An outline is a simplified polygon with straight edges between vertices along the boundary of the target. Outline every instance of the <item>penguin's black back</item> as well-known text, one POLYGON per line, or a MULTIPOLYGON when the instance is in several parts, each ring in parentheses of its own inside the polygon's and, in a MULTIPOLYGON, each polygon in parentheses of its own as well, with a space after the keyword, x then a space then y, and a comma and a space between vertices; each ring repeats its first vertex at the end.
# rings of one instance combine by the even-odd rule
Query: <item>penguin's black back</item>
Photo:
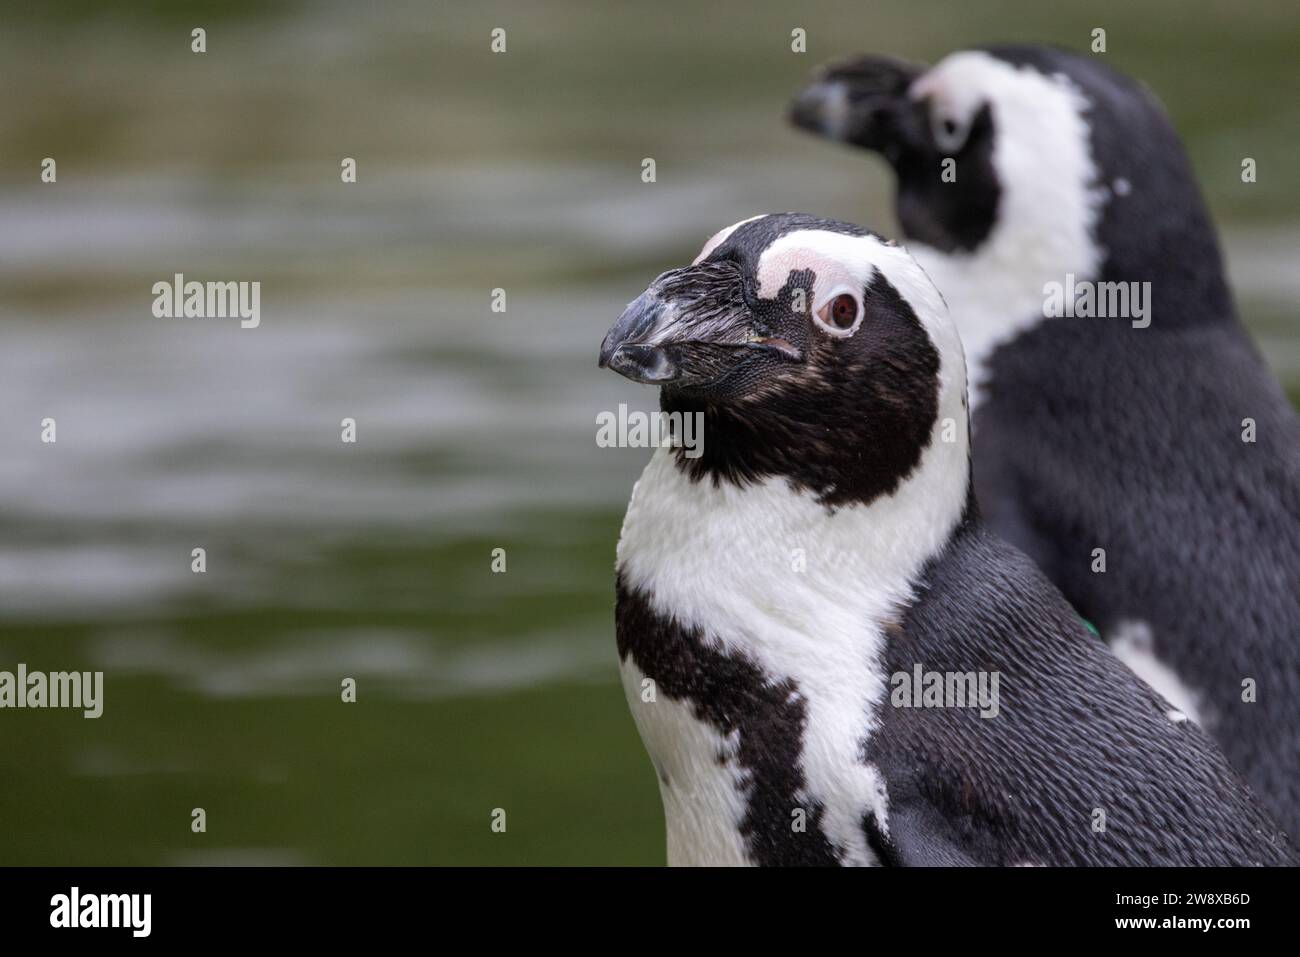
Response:
POLYGON ((1208 328, 1196 333, 1163 333, 1156 322, 1131 337, 1089 336, 1087 329, 1036 329, 993 355, 991 385, 976 415, 976 487, 996 530, 1027 550, 1084 616, 1108 636, 1137 621, 1149 631, 1153 653, 1199 696, 1200 713, 1226 753, 1288 830, 1300 823, 1300 571, 1300 424, 1249 342, 1208 328), (1243 419, 1253 419, 1256 442, 1242 442, 1243 419), (1104 549, 1105 573, 1093 571, 1096 548, 1104 549), (1245 680, 1255 682, 1255 701, 1243 700, 1245 680), (1070 363, 1070 375, 1058 374, 1061 362, 1070 363))
POLYGON ((973 514, 927 571, 925 588, 887 645, 887 672, 910 672, 918 662, 928 671, 1000 671, 1000 712, 987 719, 971 708, 881 708, 880 725, 870 740, 867 757, 882 771, 889 792, 888 834, 876 837, 887 861, 900 864, 1181 865, 1279 865, 1295 861, 1290 846, 1199 727, 1169 718, 1168 706, 1095 640, 1056 590, 1021 552, 988 534, 973 514))
POLYGON ((1300 546, 1300 421, 1236 317, 1214 229, 1180 140, 1162 109, 1146 88, 1092 58, 1044 47, 994 47, 988 52, 1012 63, 1067 75, 1091 103, 1086 119, 1099 188, 1124 179, 1128 191, 1106 201, 1094 233, 1103 261, 1097 282, 1150 282, 1150 326, 1136 329, 1125 319, 1050 318, 994 350, 988 358, 982 400, 974 415, 976 488, 990 528, 1028 553, 1105 637, 1133 623, 1150 635, 1152 653, 1195 693, 1205 726, 1288 832, 1300 830, 1300 546), (1094 549, 1105 551, 1106 572, 1093 572, 1094 549), (1255 683, 1255 701, 1242 700, 1247 679, 1255 683), (1253 422, 1254 442, 1242 439, 1253 422))

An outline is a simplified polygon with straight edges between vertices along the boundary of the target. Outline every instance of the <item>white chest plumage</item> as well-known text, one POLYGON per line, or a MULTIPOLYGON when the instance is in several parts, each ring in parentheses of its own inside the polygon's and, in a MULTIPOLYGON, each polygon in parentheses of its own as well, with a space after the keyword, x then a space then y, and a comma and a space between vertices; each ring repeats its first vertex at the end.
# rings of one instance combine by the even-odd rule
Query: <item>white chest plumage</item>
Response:
MULTIPOLYGON (((778 477, 745 488, 691 481, 675 467, 670 449, 655 454, 634 491, 619 544, 618 565, 627 585, 643 591, 658 614, 699 632, 717 651, 746 657, 773 684, 791 680, 806 711, 799 760, 806 800, 822 808, 821 828, 844 864, 874 863, 861 823, 869 811, 887 829, 887 792, 876 770, 862 759, 888 685, 881 660, 886 627, 912 596, 912 584, 923 562, 941 548, 960 515, 966 496, 954 493, 951 469, 965 467, 966 441, 942 443, 937 436, 916 470, 892 496, 831 512, 778 477)), ((661 776, 671 863, 746 864, 739 824, 745 809, 745 771, 735 760, 737 744, 693 713, 691 705, 657 694, 648 701, 642 676, 631 660, 623 665, 625 691, 642 738, 661 776)))

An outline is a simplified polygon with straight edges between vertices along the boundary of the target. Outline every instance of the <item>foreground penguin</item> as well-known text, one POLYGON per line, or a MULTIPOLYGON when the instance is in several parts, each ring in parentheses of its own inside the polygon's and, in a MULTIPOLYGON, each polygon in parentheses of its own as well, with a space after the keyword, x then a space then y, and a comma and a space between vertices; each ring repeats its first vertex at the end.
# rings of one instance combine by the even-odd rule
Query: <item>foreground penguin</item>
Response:
POLYGON ((1300 833, 1300 421, 1237 320, 1214 231, 1176 134, 1159 105, 1142 87, 1090 58, 1042 48, 1005 47, 955 53, 930 69, 883 58, 864 58, 826 70, 796 101, 792 118, 801 127, 884 154, 897 175, 897 211, 909 248, 948 301, 970 363, 977 495, 992 530, 1027 552, 1132 668, 1211 734, 1286 829, 1300 833))
POLYGON ((664 273, 625 310, 602 344, 600 363, 636 381, 660 386, 664 413, 702 416, 702 448, 658 448, 633 492, 618 548, 616 624, 624 685, 633 716, 659 776, 671 864, 1273 865, 1291 861, 1291 848, 1200 729, 1180 716, 1088 635, 1076 614, 1024 556, 984 531, 971 493, 964 362, 960 343, 936 289, 904 250, 854 226, 787 213, 750 219, 714 235, 693 265, 664 273))

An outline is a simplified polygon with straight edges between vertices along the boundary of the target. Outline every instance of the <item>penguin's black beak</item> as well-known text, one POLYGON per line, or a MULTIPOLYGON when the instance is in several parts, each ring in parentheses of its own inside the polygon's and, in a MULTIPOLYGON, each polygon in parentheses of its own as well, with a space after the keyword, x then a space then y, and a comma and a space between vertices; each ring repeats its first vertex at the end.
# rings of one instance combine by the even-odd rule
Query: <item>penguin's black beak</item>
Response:
POLYGON ((912 82, 926 70, 924 66, 888 57, 862 56, 821 68, 815 75, 813 81, 799 93, 789 108, 789 120, 795 126, 823 137, 883 153, 892 163, 896 152, 918 144, 926 132, 920 109, 907 95, 912 82))
POLYGON ((803 353, 785 340, 769 338, 756 325, 744 300, 742 276, 734 262, 709 262, 664 273, 625 309, 603 340, 598 364, 639 383, 701 389, 719 381, 755 350, 778 354, 786 361, 800 361, 803 353))
POLYGON ((599 367, 610 369, 634 381, 649 384, 663 384, 674 381, 681 371, 674 355, 681 343, 663 341, 664 334, 671 323, 670 315, 664 302, 648 290, 628 305, 602 342, 599 360, 599 367))

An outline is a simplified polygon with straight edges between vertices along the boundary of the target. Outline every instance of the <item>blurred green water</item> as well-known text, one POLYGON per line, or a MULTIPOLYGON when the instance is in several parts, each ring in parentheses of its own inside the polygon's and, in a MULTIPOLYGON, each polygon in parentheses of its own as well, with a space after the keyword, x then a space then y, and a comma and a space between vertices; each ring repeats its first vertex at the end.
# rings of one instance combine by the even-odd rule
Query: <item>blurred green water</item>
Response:
POLYGON ((931 60, 958 46, 1007 38, 1083 46, 1092 27, 1105 26, 1114 63, 1141 76, 1163 97, 1185 138, 1224 236, 1244 314, 1294 395, 1300 383, 1300 333, 1294 320, 1300 201, 1289 159, 1300 123, 1294 55, 1300 15, 1292 3, 1147 4, 736 4, 461 4, 357 5, 60 5, 4 14, 0 242, 0 433, 0 668, 105 670, 105 716, 89 722, 70 712, 0 712, 0 863, 661 863, 664 849, 657 788, 621 698, 612 639, 612 559, 622 507, 646 453, 594 447, 595 412, 654 399, 594 369, 594 352, 609 322, 650 276, 691 256, 714 229, 762 210, 804 209, 892 230, 886 174, 861 156, 802 138, 784 126, 780 109, 816 61, 865 48, 931 60), (265 321, 258 331, 160 324, 148 314, 150 283, 181 269, 198 278, 261 279, 265 321), (1260 183, 1244 188, 1236 172, 1242 154, 1260 159, 1260 183), (40 447, 34 422, 59 418, 58 447, 40 447), (58 187, 35 183, 41 157, 59 159, 58 187), (361 181, 338 184, 339 157, 357 156, 361 181), (357 417, 361 442, 341 447, 338 420, 357 417), (508 55, 487 53, 489 29, 508 27, 508 55), (189 28, 208 26, 209 54, 189 53, 189 28), (507 316, 488 313, 488 289, 509 289, 507 316), (808 56, 788 52, 792 27, 809 31, 808 56), (209 573, 189 574, 193 546, 208 548, 209 573), (641 157, 657 157, 659 183, 639 182, 641 157), (339 681, 357 677, 359 702, 340 703, 339 681), (207 809, 208 833, 190 833, 192 807, 207 809), (495 547, 508 550, 506 575, 489 569, 495 547), (490 831, 493 808, 507 810, 507 833, 490 831))

